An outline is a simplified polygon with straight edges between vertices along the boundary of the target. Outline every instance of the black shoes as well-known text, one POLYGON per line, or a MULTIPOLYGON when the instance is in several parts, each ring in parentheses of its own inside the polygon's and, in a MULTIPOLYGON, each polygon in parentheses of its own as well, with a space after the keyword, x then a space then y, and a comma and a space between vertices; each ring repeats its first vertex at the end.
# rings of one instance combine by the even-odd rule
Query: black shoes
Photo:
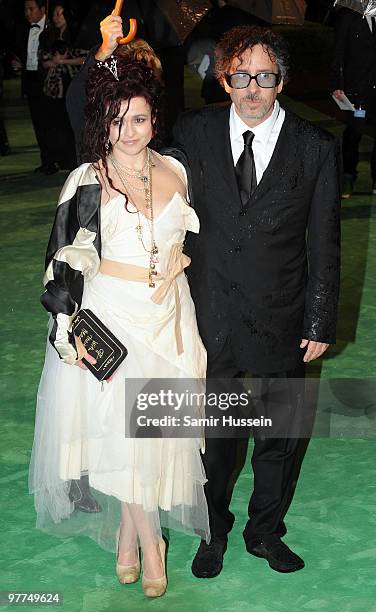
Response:
POLYGON ((6 156, 10 154, 10 146, 8 142, 7 142, 0 144, 0 155, 2 156, 6 156))
POLYGON ((78 480, 71 480, 70 490, 69 491, 69 498, 74 504, 75 510, 87 513, 97 513, 102 511, 101 507, 95 498, 92 496, 89 485, 88 476, 83 476, 78 480))
POLYGON ((201 542, 195 557, 192 563, 192 574, 198 578, 211 578, 216 576, 221 572, 223 565, 223 557, 227 548, 227 541, 216 538, 212 538, 210 544, 206 544, 205 540, 201 542))
POLYGON ((55 174, 59 172, 59 169, 57 165, 55 164, 51 164, 47 166, 45 166, 43 173, 47 176, 49 176, 55 174))
POLYGON ((343 177, 342 187, 341 198, 343 199, 347 199, 351 198, 352 195, 354 190, 354 176, 350 174, 344 174, 343 177))
MULTIPOLYGON (((296 554, 283 542, 279 536, 271 535, 260 541, 261 542, 250 544, 246 544, 246 548, 249 553, 257 557, 266 559, 270 567, 274 570, 283 573, 289 573, 303 569, 305 565, 303 559, 296 554)), ((227 540, 213 538, 209 545, 204 541, 201 542, 195 557, 192 563, 192 574, 198 578, 211 578, 217 576, 221 571, 223 567, 223 557, 227 548, 227 540)))
POLYGON ((49 163, 51 164, 47 164, 39 166, 33 171, 36 173, 41 173, 47 175, 45 176, 49 176, 59 172, 59 170, 58 166, 54 163, 49 163))
POLYGON ((297 571, 304 568, 305 565, 303 559, 293 552, 289 548, 278 536, 270 536, 260 542, 252 545, 246 543, 246 548, 249 553, 255 556, 266 559, 273 570, 283 573, 287 573, 297 571))

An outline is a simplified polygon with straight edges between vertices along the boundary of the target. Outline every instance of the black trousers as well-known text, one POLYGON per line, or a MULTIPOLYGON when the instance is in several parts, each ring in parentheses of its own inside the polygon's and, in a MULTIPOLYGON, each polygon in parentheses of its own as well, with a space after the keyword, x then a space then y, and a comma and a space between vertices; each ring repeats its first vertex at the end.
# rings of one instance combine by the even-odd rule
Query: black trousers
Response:
POLYGON ((62 169, 71 170, 78 166, 77 161, 74 137, 65 103, 65 99, 57 99, 47 98, 48 117, 46 121, 48 148, 48 154, 53 162, 57 162, 62 169))
MULTIPOLYGON (((282 432, 281 437, 265 437, 262 430, 253 431, 254 443, 252 462, 254 477, 254 488, 249 501, 248 512, 249 518, 243 533, 245 541, 250 544, 259 542, 261 538, 269 535, 276 534, 282 537, 286 532, 284 518, 292 501, 301 465, 309 440, 298 436, 296 426, 300 424, 299 415, 303 408, 304 392, 304 361, 300 362, 294 370, 253 376, 253 389, 258 389, 258 398, 254 403, 252 415, 270 417, 276 427, 273 431, 282 432), (275 400, 273 381, 282 384, 287 392, 285 401, 275 400), (287 437, 289 432, 291 427, 292 437, 287 437)), ((232 528, 235 518, 229 508, 234 487, 238 476, 243 468, 247 451, 248 439, 235 437, 225 438, 207 438, 203 461, 208 481, 205 485, 205 491, 208 504, 212 537, 225 539, 232 528)), ((236 387, 234 379, 238 379, 239 391, 243 374, 236 366, 232 354, 229 340, 219 356, 209 362, 208 371, 207 391, 221 392, 228 378, 228 386, 232 393, 236 387)))
POLYGON ((47 166, 53 162, 53 157, 50 148, 50 143, 48 135, 49 128, 48 115, 49 111, 47 98, 43 92, 43 76, 37 71, 25 71, 23 74, 23 89, 27 96, 28 103, 32 122, 37 142, 40 150, 41 162, 42 166, 47 166))
POLYGON ((184 73, 185 53, 182 46, 177 46, 156 50, 162 64, 163 74, 163 78, 165 85, 165 129, 166 143, 170 143, 172 136, 172 129, 179 114, 183 111, 185 106, 184 95, 184 73))
MULTIPOLYGON (((369 121, 366 124, 366 119, 354 117, 352 113, 348 113, 347 124, 343 134, 342 144, 343 162, 343 169, 345 174, 352 175, 355 179, 357 175, 357 168, 359 160, 359 147, 362 136, 364 134, 366 126, 369 121)), ((370 162, 372 181, 376 182, 376 121, 372 121, 374 132, 374 139, 370 162)))

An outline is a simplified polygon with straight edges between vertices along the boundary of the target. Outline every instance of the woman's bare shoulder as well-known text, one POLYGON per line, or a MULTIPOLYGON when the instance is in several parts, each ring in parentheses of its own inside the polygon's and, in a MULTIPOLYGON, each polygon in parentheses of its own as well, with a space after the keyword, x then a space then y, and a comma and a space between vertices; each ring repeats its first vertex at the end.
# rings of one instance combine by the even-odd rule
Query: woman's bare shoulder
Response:
POLYGON ((177 160, 173 157, 168 155, 162 155, 158 153, 153 151, 153 160, 155 164, 160 170, 163 173, 168 176, 172 183, 176 184, 176 190, 182 193, 182 195, 185 195, 187 190, 187 177, 185 169, 183 165, 177 160))

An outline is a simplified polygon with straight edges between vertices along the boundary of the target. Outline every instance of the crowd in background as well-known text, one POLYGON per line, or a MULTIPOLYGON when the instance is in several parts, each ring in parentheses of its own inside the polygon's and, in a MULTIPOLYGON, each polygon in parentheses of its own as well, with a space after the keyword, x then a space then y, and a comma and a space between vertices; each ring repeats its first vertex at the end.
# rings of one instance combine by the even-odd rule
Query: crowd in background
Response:
POLYGON ((24 19, 15 30, 9 45, 11 52, 11 68, 21 74, 21 88, 28 101, 30 114, 41 155, 41 163, 36 170, 47 175, 53 174, 60 169, 72 170, 77 164, 73 134, 65 107, 65 96, 71 81, 82 65, 87 54, 87 50, 76 47, 76 41, 78 26, 68 6, 62 0, 50 5, 48 15, 46 0, 26 0, 24 4, 24 19))
MULTIPOLYGON (((0 0, 0 20, 2 31, 0 74, 0 102, 2 97, 2 79, 21 74, 22 94, 27 97, 33 126, 41 154, 41 163, 36 170, 48 175, 63 169, 71 169, 77 165, 77 153, 65 103, 67 90, 89 53, 97 50, 101 42, 99 24, 114 8, 114 0, 18 0, 0 0)), ((185 109, 184 90, 184 67, 187 63, 202 79, 201 95, 205 103, 222 102, 229 98, 214 76, 214 46, 226 30, 236 25, 254 23, 269 25, 250 13, 230 5, 226 0, 211 0, 212 8, 187 38, 182 40, 160 7, 158 0, 126 0, 122 14, 125 25, 131 15, 137 18, 139 36, 148 42, 156 51, 161 61, 166 95, 167 140, 177 116, 185 109)), ((359 140, 370 125, 374 127, 376 44, 372 23, 353 11, 335 8, 332 0, 307 0, 306 19, 335 26, 335 45, 333 53, 330 85, 335 93, 345 91, 356 105, 366 107, 366 116, 354 116, 344 112, 343 117, 347 124, 343 140, 345 171, 344 197, 351 196, 357 174, 359 140)), ((0 115, 0 155, 6 155, 11 151, 3 121, 0 115)), ((373 188, 376 192, 375 150, 371 162, 373 188)))

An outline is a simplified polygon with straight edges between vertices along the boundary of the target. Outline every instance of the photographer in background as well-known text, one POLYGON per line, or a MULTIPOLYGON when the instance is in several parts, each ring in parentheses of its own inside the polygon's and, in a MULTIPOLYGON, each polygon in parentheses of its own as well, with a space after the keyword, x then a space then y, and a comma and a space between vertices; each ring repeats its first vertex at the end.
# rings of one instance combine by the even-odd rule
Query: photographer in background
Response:
MULTIPOLYGON (((338 14, 335 26, 335 45, 332 66, 332 87, 333 95, 339 99, 345 94, 356 108, 355 112, 345 111, 347 115, 347 125, 343 135, 342 143, 344 174, 342 193, 342 198, 347 199, 351 197, 354 189, 354 183, 357 177, 357 167, 359 159, 359 146, 362 135, 370 124, 375 135, 376 124, 376 23, 374 17, 364 17, 355 11, 343 9, 338 14)), ((376 195, 376 148, 374 140, 374 144, 371 160, 372 193, 376 195)))

